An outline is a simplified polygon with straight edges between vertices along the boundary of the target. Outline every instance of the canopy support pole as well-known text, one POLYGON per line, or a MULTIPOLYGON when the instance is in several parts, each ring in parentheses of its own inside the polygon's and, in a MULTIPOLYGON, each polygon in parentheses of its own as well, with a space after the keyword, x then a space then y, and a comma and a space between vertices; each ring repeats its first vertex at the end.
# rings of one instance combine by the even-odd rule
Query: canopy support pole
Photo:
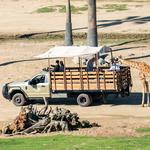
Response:
POLYGON ((67 86, 66 75, 66 66, 65 68, 66 64, 66 60, 64 56, 64 89, 67 90, 67 86))
POLYGON ((113 64, 113 55, 112 48, 110 48, 111 58, 111 64, 113 64))
POLYGON ((48 66, 49 78, 49 96, 51 97, 52 90, 52 86, 51 75, 50 67, 51 61, 50 63, 50 58, 48 56, 48 66))
POLYGON ((79 57, 79 63, 80 75, 80 80, 81 90, 83 90, 83 82, 82 69, 82 59, 83 58, 79 57))
POLYGON ((98 54, 99 53, 95 54, 95 58, 96 68, 96 72, 97 86, 97 90, 101 89, 100 88, 99 74, 99 69, 98 58, 98 54))

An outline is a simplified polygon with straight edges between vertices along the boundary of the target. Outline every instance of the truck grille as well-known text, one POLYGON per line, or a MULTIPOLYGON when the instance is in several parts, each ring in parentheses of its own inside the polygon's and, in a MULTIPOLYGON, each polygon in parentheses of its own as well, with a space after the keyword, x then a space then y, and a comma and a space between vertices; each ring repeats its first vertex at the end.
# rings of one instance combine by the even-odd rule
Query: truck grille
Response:
POLYGON ((5 84, 2 89, 2 94, 4 98, 9 99, 8 91, 8 87, 7 84, 5 84))

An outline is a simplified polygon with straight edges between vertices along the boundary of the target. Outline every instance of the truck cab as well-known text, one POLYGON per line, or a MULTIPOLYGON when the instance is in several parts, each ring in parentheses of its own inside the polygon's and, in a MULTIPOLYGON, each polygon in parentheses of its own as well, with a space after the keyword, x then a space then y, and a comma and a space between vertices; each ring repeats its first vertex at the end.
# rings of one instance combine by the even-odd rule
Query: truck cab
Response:
POLYGON ((45 71, 43 71, 38 74, 32 77, 31 79, 23 81, 14 82, 8 83, 3 86, 2 93, 5 98, 9 100, 12 100, 13 104, 17 105, 15 106, 20 106, 24 105, 27 100, 33 98, 50 97, 49 83, 49 73, 45 71))

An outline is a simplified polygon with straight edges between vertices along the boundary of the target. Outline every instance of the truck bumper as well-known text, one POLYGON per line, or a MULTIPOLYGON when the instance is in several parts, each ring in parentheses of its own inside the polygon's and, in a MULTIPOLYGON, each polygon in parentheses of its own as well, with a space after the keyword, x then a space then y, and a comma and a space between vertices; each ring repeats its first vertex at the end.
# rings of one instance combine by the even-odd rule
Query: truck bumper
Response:
POLYGON ((7 84, 5 84, 2 89, 2 93, 3 97, 9 100, 10 100, 10 94, 8 92, 8 88, 7 84))

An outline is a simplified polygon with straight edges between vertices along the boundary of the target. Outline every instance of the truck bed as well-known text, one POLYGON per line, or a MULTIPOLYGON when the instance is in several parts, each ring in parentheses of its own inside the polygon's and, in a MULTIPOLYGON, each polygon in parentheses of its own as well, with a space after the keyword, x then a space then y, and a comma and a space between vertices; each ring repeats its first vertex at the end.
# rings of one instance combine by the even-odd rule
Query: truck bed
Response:
POLYGON ((51 80, 51 88, 53 92, 57 92, 59 91, 63 92, 70 91, 106 91, 119 92, 126 88, 130 86, 131 81, 130 68, 128 67, 121 67, 120 71, 111 71, 110 72, 109 67, 100 67, 97 69, 96 67, 95 70, 92 72, 87 72, 86 73, 85 68, 80 69, 78 68, 66 68, 65 72, 51 72, 50 76, 51 80))

